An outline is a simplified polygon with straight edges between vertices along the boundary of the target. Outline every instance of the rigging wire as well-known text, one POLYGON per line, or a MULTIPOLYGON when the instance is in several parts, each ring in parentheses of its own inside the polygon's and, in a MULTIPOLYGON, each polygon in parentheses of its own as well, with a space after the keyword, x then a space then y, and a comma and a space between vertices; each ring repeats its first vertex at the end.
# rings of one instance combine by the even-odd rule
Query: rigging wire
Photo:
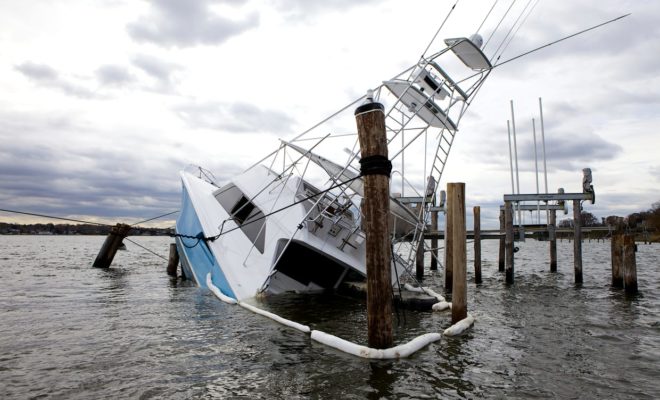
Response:
POLYGON ((587 32, 593 30, 631 15, 632 14, 628 13, 607 21, 601 23, 567 36, 525 52, 504 61, 495 65, 492 69, 493 69, 527 55, 542 49, 563 41, 587 32))
POLYGON ((484 44, 482 48, 482 52, 485 52, 485 49, 489 43, 492 38, 499 28, 501 24, 508 14, 513 6, 517 0, 513 0, 509 7, 491 33, 485 44, 484 44))
POLYGON ((495 0, 494 4, 493 5, 483 20, 478 28, 475 33, 479 33, 487 19, 488 19, 491 13, 499 1, 500 0, 495 0))
POLYGON ((526 22, 529 17, 532 13, 533 11, 539 3, 539 0, 535 0, 534 4, 530 9, 526 16, 525 16, 520 24, 516 29, 500 53, 495 62, 497 63, 497 62, 507 49, 517 34, 520 29, 526 22))
POLYGON ((514 29, 517 25, 523 15, 526 11, 530 4, 531 4, 532 0, 528 0, 525 6, 514 22, 509 29, 507 33, 503 39, 502 40, 490 59, 490 61, 492 61, 509 37, 514 29))
POLYGON ((456 0, 456 1, 447 14, 445 18, 439 27, 423 52, 420 58, 424 58, 424 57, 431 46, 449 18, 450 17, 459 1, 460 0, 456 0))

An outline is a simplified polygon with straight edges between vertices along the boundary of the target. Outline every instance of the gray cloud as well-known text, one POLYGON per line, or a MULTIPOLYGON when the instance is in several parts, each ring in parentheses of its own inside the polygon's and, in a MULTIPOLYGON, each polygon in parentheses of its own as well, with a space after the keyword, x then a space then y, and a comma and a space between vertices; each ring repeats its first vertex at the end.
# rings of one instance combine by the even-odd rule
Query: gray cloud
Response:
POLYGON ((88 89, 73 82, 69 79, 60 76, 60 74, 54 69, 48 65, 35 63, 28 61, 14 67, 15 69, 34 82, 45 87, 55 88, 63 92, 68 95, 81 98, 91 98, 96 97, 96 94, 88 89))
POLYGON ((147 55, 141 54, 133 57, 132 61, 133 65, 141 70, 153 78, 158 82, 158 86, 162 89, 167 89, 171 88, 174 82, 174 74, 183 68, 179 65, 163 61, 157 58, 147 55))
POLYGON ((97 78, 102 84, 112 86, 123 86, 132 83, 136 78, 124 67, 116 65, 104 65, 99 67, 95 72, 97 78))
POLYGON ((357 2, 353 0, 307 0, 303 1, 299 0, 273 0, 273 3, 278 10, 292 19, 303 19, 308 17, 313 14, 332 11, 339 11, 343 12, 350 8, 358 6, 364 6, 374 2, 377 0, 365 0, 357 2))
POLYGON ((231 37, 258 26, 260 17, 255 13, 251 13, 241 20, 233 20, 214 13, 210 6, 214 3, 241 4, 245 1, 228 1, 197 0, 189 1, 167 0, 156 0, 151 3, 151 14, 142 17, 127 26, 128 33, 133 39, 143 42, 149 42, 164 46, 171 46, 182 47, 198 45, 212 45, 222 43, 231 37))
POLYGON ((190 103, 176 107, 177 114, 192 127, 217 129, 235 133, 253 132, 278 133, 289 133, 292 129, 294 121, 288 114, 274 110, 263 110, 251 104, 243 103, 227 103, 205 102, 203 103, 190 103))

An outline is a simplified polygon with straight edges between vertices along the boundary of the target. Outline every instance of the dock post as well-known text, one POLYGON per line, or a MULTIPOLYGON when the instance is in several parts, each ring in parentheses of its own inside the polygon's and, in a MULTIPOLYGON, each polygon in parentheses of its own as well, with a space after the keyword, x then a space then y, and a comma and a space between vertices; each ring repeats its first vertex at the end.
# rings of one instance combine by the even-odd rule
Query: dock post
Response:
POLYGON ((368 340, 369 347, 382 349, 391 347, 393 342, 392 321, 391 247, 389 225, 389 180, 391 169, 388 153, 384 111, 384 105, 373 101, 368 94, 366 103, 356 108, 355 113, 361 156, 360 164, 364 182, 364 203, 363 210, 366 239, 367 300, 368 340))
POLYGON ((176 244, 171 242, 169 249, 169 256, 168 260, 167 273, 169 276, 176 277, 177 275, 177 269, 179 262, 179 256, 176 244))
POLYGON ((448 183, 449 212, 446 218, 452 221, 452 260, 453 266, 452 271, 453 275, 452 302, 452 325, 467 317, 467 295, 466 266, 467 262, 466 253, 465 192, 465 183, 448 183))
POLYGON ((638 291, 636 268, 636 258, 635 254, 636 250, 635 238, 634 233, 630 233, 623 236, 623 265, 624 289, 627 294, 636 294, 638 291))
POLYGON ((481 263, 481 248, 480 225, 480 206, 473 206, 474 220, 474 262, 475 284, 482 284, 481 263))
POLYGON ((574 267, 575 283, 579 285, 583 283, 582 268, 582 243, 581 220, 581 200, 573 200, 574 232, 574 267))
POLYGON ((131 228, 130 225, 118 223, 118 224, 112 227, 110 232, 106 238, 93 264, 93 267, 100 268, 109 268, 119 247, 121 246, 123 240, 128 234, 131 228))
POLYGON ((550 210, 550 215, 548 227, 549 238, 550 256, 550 272, 557 272, 557 247, 556 224, 556 210, 550 210))
MULTIPOLYGON (((431 259, 430 270, 437 270, 438 245, 438 240, 435 236, 431 241, 432 252, 431 253, 431 259)), ((435 210, 431 212, 431 230, 437 233, 438 231, 438 211, 435 210)))
POLYGON ((612 234, 611 243, 611 251, 612 273, 612 286, 616 288, 624 288, 623 275, 623 253, 624 249, 623 238, 623 233, 616 232, 612 234))
POLYGON ((499 218, 500 226, 499 250, 498 259, 498 268, 499 272, 505 272, 505 211, 500 209, 500 214, 499 218))
POLYGON ((513 218, 513 210, 511 201, 505 201, 505 229, 506 233, 505 240, 505 248, 506 258, 505 267, 506 283, 511 285, 514 281, 514 241, 513 218))
POLYGON ((424 238, 422 233, 417 247, 416 256, 416 278, 419 280, 423 279, 424 275, 424 238))
POLYGON ((453 281, 453 225, 453 221, 449 214, 449 210, 453 207, 454 195, 453 191, 455 187, 449 184, 447 186, 447 202, 446 206, 447 212, 445 216, 445 242, 444 251, 445 255, 444 259, 445 263, 445 293, 452 293, 453 281))

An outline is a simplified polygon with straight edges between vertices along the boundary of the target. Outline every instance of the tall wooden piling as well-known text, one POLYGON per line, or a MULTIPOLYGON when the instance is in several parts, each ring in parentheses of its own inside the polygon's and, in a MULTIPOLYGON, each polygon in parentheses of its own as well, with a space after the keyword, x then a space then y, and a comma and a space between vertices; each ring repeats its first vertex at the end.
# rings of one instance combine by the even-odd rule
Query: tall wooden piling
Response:
POLYGON ((513 212, 512 203, 509 201, 505 201, 505 229, 506 233, 505 240, 505 251, 506 255, 505 266, 505 279, 507 284, 512 284, 514 281, 514 241, 513 218, 513 212))
POLYGON ((550 272, 557 272, 557 248, 556 225, 556 210, 552 209, 551 208, 548 226, 549 239, 550 257, 550 272))
POLYGON ((474 230, 473 228, 474 236, 474 263, 475 283, 478 284, 482 283, 481 264, 481 245, 480 222, 480 206, 473 206, 474 220, 474 230))
POLYGON ((416 252, 416 278, 419 280, 423 279, 424 275, 424 241, 423 234, 419 241, 416 252))
POLYGON ((465 183, 448 183, 448 192, 449 206, 447 219, 452 221, 452 260, 453 266, 452 271, 453 275, 452 302, 452 323, 456 323, 461 320, 467 317, 467 293, 466 270, 467 259, 466 254, 466 234, 465 211, 465 183))
POLYGON ((623 235, 623 266, 624 288, 625 292, 629 294, 636 294, 638 291, 636 268, 636 258, 635 254, 636 250, 635 237, 633 233, 623 235))
MULTIPOLYGON (((430 270, 437 270, 438 245, 438 241, 435 236, 431 241, 431 248, 432 246, 431 257, 430 270)), ((434 209, 431 213, 431 230, 437 232, 438 230, 438 211, 434 209)))
POLYGON ((167 270, 167 274, 170 276, 175 277, 177 276, 177 269, 179 262, 179 256, 176 244, 171 242, 169 250, 169 254, 167 270))
POLYGON ((445 242, 444 251, 445 255, 444 259, 445 263, 445 293, 452 293, 453 279, 453 221, 449 215, 449 211, 453 206, 452 202, 454 198, 454 194, 452 192, 455 187, 448 184, 447 189, 447 199, 446 204, 447 214, 445 218, 445 242))
POLYGON ((93 267, 102 268, 109 268, 118 249, 122 244, 123 239, 127 236, 131 228, 130 225, 118 223, 118 224, 112 227, 110 232, 106 238, 93 264, 93 267))
POLYGON ((368 345, 373 348, 388 348, 392 346, 392 315, 391 254, 389 224, 389 179, 391 164, 388 159, 388 153, 383 104, 370 102, 359 106, 355 111, 361 156, 361 172, 364 177, 364 203, 363 210, 366 239, 367 297, 368 331, 368 345))
POLYGON ((624 252, 623 247, 624 247, 623 240, 623 233, 617 232, 612 235, 611 242, 611 251, 612 273, 612 286, 616 288, 624 288, 623 275, 623 254, 624 252))
POLYGON ((575 284, 582 284, 583 280, 582 271, 582 243, 581 220, 581 200, 573 200, 574 231, 574 266, 575 284))
POLYGON ((499 220, 500 224, 499 252, 498 255, 498 268, 499 272, 505 272, 505 210, 500 210, 499 220))

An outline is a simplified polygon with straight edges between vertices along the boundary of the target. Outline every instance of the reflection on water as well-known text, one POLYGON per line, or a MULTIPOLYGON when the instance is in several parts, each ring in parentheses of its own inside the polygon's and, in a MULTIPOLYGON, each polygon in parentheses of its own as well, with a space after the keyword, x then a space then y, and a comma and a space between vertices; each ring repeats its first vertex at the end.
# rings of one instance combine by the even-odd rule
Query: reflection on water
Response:
MULTIPOLYGON (((550 274, 546 243, 526 241, 516 255, 516 284, 507 286, 497 268, 497 241, 483 241, 483 285, 475 286, 469 270, 468 306, 478 319, 473 329, 459 338, 442 338, 408 359, 393 361, 369 361, 350 356, 310 340, 307 336, 240 308, 222 303, 192 283, 169 279, 165 272, 166 262, 129 243, 127 251, 118 252, 112 270, 90 268, 104 237, 56 237, 0 236, 0 265, 5 277, 0 294, 0 398, 52 397, 61 398, 126 397, 159 398, 366 398, 577 398, 660 398, 660 384, 656 378, 660 364, 660 257, 657 245, 639 245, 637 256, 640 295, 630 297, 610 287, 609 242, 584 244, 584 285, 577 289, 573 283, 572 243, 559 243, 559 273, 550 274)), ((334 295, 301 296, 293 294, 254 300, 259 306, 318 329, 363 344, 367 342, 365 302, 334 295)), ((423 333, 440 331, 450 325, 450 315, 399 310, 394 333, 397 344, 423 333)), ((136 238, 137 241, 167 257, 169 238, 136 238)), ((426 276, 424 283, 442 292, 443 272, 432 272, 426 276)))

